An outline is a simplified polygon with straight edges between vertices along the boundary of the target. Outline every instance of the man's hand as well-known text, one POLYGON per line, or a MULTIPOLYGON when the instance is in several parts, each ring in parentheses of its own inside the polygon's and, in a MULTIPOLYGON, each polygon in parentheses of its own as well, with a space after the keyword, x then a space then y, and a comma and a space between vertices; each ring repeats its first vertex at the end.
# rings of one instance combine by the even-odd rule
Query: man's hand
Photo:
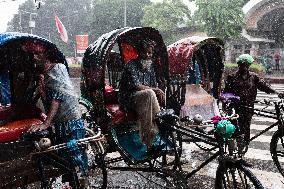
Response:
POLYGON ((51 126, 49 125, 51 124, 47 123, 43 122, 45 123, 38 125, 33 125, 29 128, 28 132, 31 133, 39 131, 47 130, 46 129, 51 126))
POLYGON ((160 105, 164 106, 165 102, 165 94, 161 89, 157 88, 153 88, 153 90, 155 93, 160 104, 160 105))

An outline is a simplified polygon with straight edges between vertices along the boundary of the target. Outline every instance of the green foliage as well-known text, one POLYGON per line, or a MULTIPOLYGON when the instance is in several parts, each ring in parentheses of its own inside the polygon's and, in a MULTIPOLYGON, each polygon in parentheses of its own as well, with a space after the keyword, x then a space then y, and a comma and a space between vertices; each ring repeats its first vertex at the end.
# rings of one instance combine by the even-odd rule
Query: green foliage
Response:
POLYGON ((81 68, 81 64, 68 64, 68 67, 71 68, 81 68))
POLYGON ((8 25, 8 31, 17 31, 21 32, 30 33, 31 31, 29 27, 30 14, 26 12, 37 13, 32 18, 35 22, 35 27, 32 32, 32 33, 48 39, 57 45, 57 46, 65 55, 70 56, 74 56, 75 46, 75 35, 84 34, 88 34, 89 29, 88 26, 89 24, 86 19, 85 19, 91 10, 91 0, 61 0, 63 1, 55 0, 47 0, 43 1, 43 4, 39 10, 34 8, 33 0, 28 0, 19 7, 21 15, 21 22, 20 21, 20 14, 15 15, 11 22, 8 25), (68 44, 64 43, 61 39, 57 31, 55 23, 55 14, 57 15, 65 27, 67 31, 69 40, 68 44), (21 28, 19 24, 21 23, 21 28))
MULTIPOLYGON (((261 64, 252 64, 250 67, 250 71, 254 72, 262 76, 265 74, 265 69, 263 65, 261 64)), ((238 68, 238 65, 235 63, 225 63, 225 69, 224 71, 225 75, 226 75, 236 72, 238 68)))
POLYGON ((238 38, 240 35, 242 27, 244 23, 244 15, 242 11, 242 7, 244 4, 244 0, 196 0, 195 2, 198 8, 194 16, 194 21, 195 19, 196 24, 201 25, 208 35, 221 38, 226 41, 226 40, 231 39, 238 38))
POLYGON ((250 70, 261 75, 265 73, 265 67, 261 64, 253 64, 250 66, 250 70))
POLYGON ((176 41, 176 38, 174 33, 173 33, 179 26, 184 24, 191 18, 190 13, 190 11, 186 5, 180 0, 164 0, 163 2, 159 3, 153 3, 148 5, 144 7, 144 13, 145 13, 143 18, 142 21, 143 26, 148 26, 153 27, 159 30, 162 34, 164 38, 168 43, 171 42, 176 41))
MULTIPOLYGON (((118 28, 124 28, 124 0, 98 0, 94 2, 94 7, 90 17, 89 16, 89 21, 91 25, 91 31, 93 39, 97 39, 100 35, 118 28)), ((126 27, 137 27, 142 26, 141 21, 140 21, 144 15, 143 10, 144 6, 150 3, 150 0, 126 0, 126 5, 127 15, 126 13, 127 20, 126 27)))
MULTIPOLYGON (((36 26, 33 30, 32 33, 48 39, 57 45, 58 48, 67 56, 74 56, 75 52, 75 35, 89 34, 89 43, 93 42, 102 34, 118 28, 124 27, 124 0, 45 0, 41 1, 43 2, 40 9, 35 9, 33 2, 33 0, 28 0, 19 7, 21 14, 16 14, 12 20, 8 25, 8 31, 16 31, 30 33, 31 31, 29 27, 30 14, 24 12, 32 12, 38 15, 33 16, 36 26), (69 40, 68 45, 61 40, 56 27, 54 18, 55 12, 67 30, 69 40)), ((150 3, 150 0, 126 0, 127 10, 127 26, 142 26, 140 21, 143 16, 143 8, 145 5, 150 3)))

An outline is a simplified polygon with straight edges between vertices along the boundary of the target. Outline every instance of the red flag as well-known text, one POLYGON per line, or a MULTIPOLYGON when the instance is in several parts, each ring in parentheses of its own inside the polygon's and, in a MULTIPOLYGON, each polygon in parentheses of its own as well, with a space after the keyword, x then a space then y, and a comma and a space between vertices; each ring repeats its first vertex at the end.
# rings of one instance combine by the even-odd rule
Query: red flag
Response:
POLYGON ((68 39, 68 35, 66 30, 64 26, 58 17, 58 16, 55 15, 55 21, 58 32, 59 33, 62 40, 66 43, 67 43, 68 39))

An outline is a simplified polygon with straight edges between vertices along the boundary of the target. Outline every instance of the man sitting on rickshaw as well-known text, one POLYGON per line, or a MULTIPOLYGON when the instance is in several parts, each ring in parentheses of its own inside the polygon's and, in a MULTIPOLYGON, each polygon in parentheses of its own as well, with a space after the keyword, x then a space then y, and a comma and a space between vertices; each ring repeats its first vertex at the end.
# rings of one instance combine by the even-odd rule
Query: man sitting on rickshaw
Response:
POLYGON ((119 101, 127 111, 133 111, 137 114, 138 120, 139 130, 142 142, 149 147, 151 147, 154 139, 158 131, 157 125, 155 124, 154 119, 155 115, 160 111, 160 107, 159 102, 163 105, 165 98, 165 94, 160 88, 159 90, 153 62, 153 57, 155 45, 154 41, 148 40, 144 40, 141 45, 141 49, 137 59, 129 61, 126 65, 120 82, 119 97, 119 101))

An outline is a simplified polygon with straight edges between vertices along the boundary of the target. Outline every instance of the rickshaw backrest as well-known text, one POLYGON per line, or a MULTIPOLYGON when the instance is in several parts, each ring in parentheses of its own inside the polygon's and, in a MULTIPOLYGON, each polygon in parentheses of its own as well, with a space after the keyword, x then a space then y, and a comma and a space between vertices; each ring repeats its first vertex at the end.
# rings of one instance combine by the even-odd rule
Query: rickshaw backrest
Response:
POLYGON ((123 71, 125 66, 130 60, 134 60, 138 58, 138 52, 136 48, 132 45, 126 42, 123 42, 119 44, 118 45, 120 49, 120 53, 113 51, 110 52, 109 57, 107 61, 107 68, 106 73, 108 77, 108 81, 106 83, 111 86, 116 90, 119 86, 119 82, 121 78, 121 75, 123 71))
POLYGON ((121 43, 121 48, 123 56, 123 60, 126 65, 130 60, 132 60, 137 59, 138 57, 138 53, 137 49, 133 47, 133 46, 129 44, 124 42, 125 43, 121 43))

